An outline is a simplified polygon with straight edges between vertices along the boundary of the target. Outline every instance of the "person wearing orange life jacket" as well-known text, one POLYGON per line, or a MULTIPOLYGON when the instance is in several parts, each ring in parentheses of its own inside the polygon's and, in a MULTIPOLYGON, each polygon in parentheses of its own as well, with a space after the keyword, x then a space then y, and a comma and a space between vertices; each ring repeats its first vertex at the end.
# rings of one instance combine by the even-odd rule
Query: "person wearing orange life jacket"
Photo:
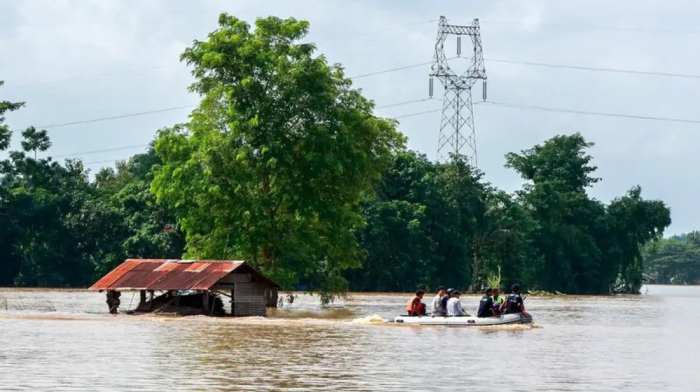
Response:
POLYGON ((421 301, 425 293, 421 290, 417 290, 413 298, 408 302, 407 307, 407 312, 409 316, 422 316, 426 314, 426 308, 425 304, 421 301))

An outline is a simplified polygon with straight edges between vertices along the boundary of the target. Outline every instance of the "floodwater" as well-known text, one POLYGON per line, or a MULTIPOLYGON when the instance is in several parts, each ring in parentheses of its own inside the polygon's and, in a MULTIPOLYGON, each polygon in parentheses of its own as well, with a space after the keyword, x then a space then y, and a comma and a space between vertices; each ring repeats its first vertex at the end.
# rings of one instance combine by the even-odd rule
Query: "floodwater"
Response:
MULTIPOLYGON (((103 294, 78 291, 16 290, 0 288, 0 390, 67 391, 234 391, 254 390, 307 391, 311 390, 388 391, 700 391, 700 366, 695 361, 700 353, 700 287, 649 286, 641 296, 591 297, 527 297, 526 306, 536 321, 536 326, 466 327, 414 327, 382 322, 401 312, 410 296, 395 294, 356 294, 326 310, 319 307, 317 299, 301 294, 293 304, 270 312, 270 318, 227 318, 108 315, 103 294)), ((139 295, 122 294, 122 307, 135 306, 139 295)), ((461 297, 466 309, 474 310, 478 297, 461 297)))

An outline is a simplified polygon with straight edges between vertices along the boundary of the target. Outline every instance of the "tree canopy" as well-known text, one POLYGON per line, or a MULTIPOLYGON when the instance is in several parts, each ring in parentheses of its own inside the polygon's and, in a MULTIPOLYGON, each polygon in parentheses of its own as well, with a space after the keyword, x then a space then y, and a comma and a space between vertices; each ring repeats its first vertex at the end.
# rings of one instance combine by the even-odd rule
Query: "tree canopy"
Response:
POLYGON ((695 231, 681 236, 676 236, 647 244, 643 250, 644 267, 650 281, 662 284, 700 284, 700 231, 695 231))
POLYGON ((308 32, 308 22, 271 17, 258 19, 253 29, 242 20, 223 14, 219 19, 219 27, 203 42, 198 41, 182 55, 182 59, 193 67, 194 83, 190 89, 203 97, 189 123, 162 130, 156 142, 156 151, 163 161, 151 186, 159 199, 173 204, 187 238, 187 257, 206 258, 239 258, 248 260, 289 289, 303 281, 314 281, 313 287, 328 293, 342 270, 359 266, 360 254, 354 232, 364 224, 358 202, 370 193, 396 152, 403 147, 405 138, 395 130, 395 121, 376 117, 373 113, 373 104, 352 87, 339 65, 328 65, 323 56, 314 56, 314 45, 299 42, 308 32))

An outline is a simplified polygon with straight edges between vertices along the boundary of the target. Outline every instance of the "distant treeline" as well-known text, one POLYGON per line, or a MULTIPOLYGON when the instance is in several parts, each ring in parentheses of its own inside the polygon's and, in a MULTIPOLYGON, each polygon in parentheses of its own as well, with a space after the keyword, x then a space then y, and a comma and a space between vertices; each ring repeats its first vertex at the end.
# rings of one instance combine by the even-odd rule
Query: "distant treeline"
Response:
POLYGON ((649 243, 644 249, 644 256, 645 270, 651 283, 668 284, 700 284, 700 231, 694 231, 689 233, 671 237, 657 242, 649 243))
MULTIPOLYGON (((373 104, 354 88, 339 65, 329 65, 311 44, 298 42, 307 34, 308 22, 270 17, 257 20, 255 29, 239 19, 224 14, 206 42, 196 42, 181 56, 193 69, 194 83, 191 88, 203 97, 189 122, 161 130, 148 151, 90 176, 79 160, 56 161, 36 157, 51 146, 47 133, 31 128, 22 133, 21 151, 12 151, 0 164, 0 285, 41 286, 86 286, 128 257, 246 259, 288 289, 302 285, 322 294, 324 302, 349 289, 363 291, 408 291, 445 285, 461 289, 479 287, 500 269, 504 286, 518 281, 525 288, 585 294, 638 291, 643 279, 642 247, 659 238, 670 223, 670 210, 660 201, 643 200, 638 186, 606 205, 588 196, 586 190, 598 181, 586 150, 591 146, 580 134, 556 136, 536 147, 506 156, 505 165, 520 174, 526 185, 512 195, 494 187, 461 156, 452 156, 447 163, 436 163, 405 148, 406 141, 394 120, 376 117, 373 104)), ((0 151, 9 149, 11 135, 2 115, 21 108, 22 103, 0 102, 0 151)))

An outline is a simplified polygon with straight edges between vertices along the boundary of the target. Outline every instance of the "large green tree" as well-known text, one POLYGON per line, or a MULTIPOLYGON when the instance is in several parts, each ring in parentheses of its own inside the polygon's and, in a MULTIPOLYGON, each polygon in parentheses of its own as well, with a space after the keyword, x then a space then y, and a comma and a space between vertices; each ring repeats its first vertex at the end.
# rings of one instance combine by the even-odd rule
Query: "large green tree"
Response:
POLYGON ((613 290, 636 292, 640 288, 642 267, 639 249, 648 242, 659 238, 670 223, 670 211, 662 202, 642 200, 640 188, 634 188, 624 197, 615 200, 607 207, 600 202, 589 197, 585 190, 600 180, 592 175, 596 168, 590 164, 591 156, 585 151, 592 146, 579 134, 557 136, 531 149, 507 155, 507 166, 517 170, 527 182, 519 196, 537 223, 533 236, 533 243, 543 258, 543 273, 539 283, 545 290, 587 294, 608 293, 613 290))
POLYGON ((625 196, 612 200, 607 207, 605 223, 605 235, 598 239, 603 250, 605 263, 601 266, 601 291, 611 287, 617 292, 637 293, 642 285, 644 268, 642 251, 645 245, 662 237, 664 229, 671 224, 670 211, 662 201, 656 200, 644 200, 641 196, 641 187, 634 187, 625 196))
POLYGON ((354 232, 364 224, 359 204, 362 197, 373 191, 373 186, 390 163, 393 153, 403 147, 405 140, 395 129, 396 123, 373 115, 373 104, 352 87, 339 65, 329 65, 324 57, 314 55, 315 45, 300 42, 308 32, 308 22, 272 17, 257 19, 254 29, 242 20, 223 14, 219 17, 219 28, 184 52, 181 59, 192 66, 196 81, 190 88, 202 96, 201 105, 193 112, 189 123, 160 131, 155 150, 164 161, 151 186, 159 200, 175 205, 181 226, 187 236, 187 253, 193 257, 247 259, 289 289, 302 280, 325 293, 342 290, 341 270, 360 266, 360 254, 354 232))
POLYGON ((687 234, 684 238, 672 237, 648 244, 643 250, 644 264, 645 271, 652 282, 663 284, 700 284, 700 243, 695 241, 697 237, 698 231, 687 234))

